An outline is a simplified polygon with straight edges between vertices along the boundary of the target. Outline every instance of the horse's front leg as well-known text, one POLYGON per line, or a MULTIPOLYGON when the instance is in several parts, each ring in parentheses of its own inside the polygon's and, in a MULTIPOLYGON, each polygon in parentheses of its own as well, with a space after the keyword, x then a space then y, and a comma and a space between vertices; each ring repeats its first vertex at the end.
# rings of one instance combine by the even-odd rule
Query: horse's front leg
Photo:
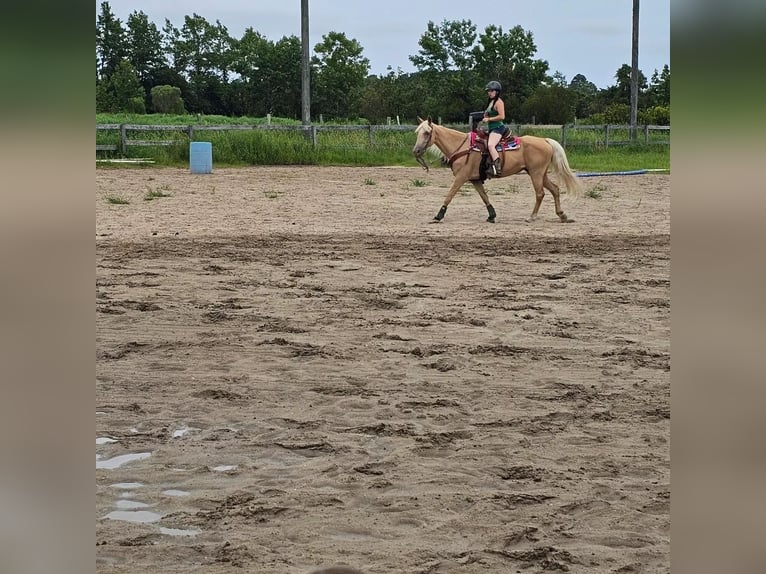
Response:
POLYGON ((488 217, 486 221, 491 223, 495 223, 496 213, 494 208, 491 204, 487 193, 482 182, 477 180, 478 181, 471 181, 475 189, 480 196, 486 207, 488 212, 488 217))
POLYGON ((444 217, 448 207, 457 192, 468 179, 467 177, 462 177, 456 176, 450 189, 439 211, 436 216, 434 216, 433 222, 440 222, 444 217))
POLYGON ((453 182, 437 215, 433 218, 432 223, 440 222, 444 217, 449 205, 460 188, 469 180, 473 166, 471 161, 467 161, 459 169, 454 172, 454 177, 453 182))

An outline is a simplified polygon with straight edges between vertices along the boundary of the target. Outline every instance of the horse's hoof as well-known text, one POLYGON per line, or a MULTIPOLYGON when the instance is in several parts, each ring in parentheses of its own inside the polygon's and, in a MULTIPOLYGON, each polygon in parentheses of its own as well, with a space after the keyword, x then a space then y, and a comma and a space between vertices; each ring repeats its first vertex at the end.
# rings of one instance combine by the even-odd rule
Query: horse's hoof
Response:
POLYGON ((492 218, 488 217, 486 221, 490 223, 495 223, 495 218, 492 218))
POLYGON ((433 224, 437 224, 442 222, 442 220, 440 219, 434 218, 428 223, 433 224))

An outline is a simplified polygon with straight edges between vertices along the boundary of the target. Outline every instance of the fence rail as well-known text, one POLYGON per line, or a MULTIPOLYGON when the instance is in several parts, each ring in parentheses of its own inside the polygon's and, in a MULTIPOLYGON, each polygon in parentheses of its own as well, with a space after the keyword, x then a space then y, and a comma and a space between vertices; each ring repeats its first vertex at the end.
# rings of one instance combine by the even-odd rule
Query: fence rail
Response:
MULTIPOLYGON (((316 147, 320 132, 333 133, 366 132, 369 146, 376 145, 376 135, 385 132, 413 132, 416 125, 298 125, 264 124, 242 125, 227 124, 223 125, 156 125, 134 124, 96 124, 96 152, 119 152, 124 157, 132 146, 159 146, 188 145, 199 132, 271 130, 295 132, 300 133, 316 147), (148 139, 134 136, 135 132, 151 132, 155 135, 169 134, 161 139, 148 139), (114 132, 119 132, 119 140, 115 137, 114 132)), ((510 124, 511 129, 518 135, 529 134, 555 138, 564 146, 588 146, 605 147, 626 145, 638 142, 647 145, 670 145, 670 126, 645 125, 637 127, 636 140, 632 136, 630 126, 617 124, 597 125, 567 124, 563 125, 510 124)), ((464 132, 468 130, 467 125, 450 125, 464 132)))

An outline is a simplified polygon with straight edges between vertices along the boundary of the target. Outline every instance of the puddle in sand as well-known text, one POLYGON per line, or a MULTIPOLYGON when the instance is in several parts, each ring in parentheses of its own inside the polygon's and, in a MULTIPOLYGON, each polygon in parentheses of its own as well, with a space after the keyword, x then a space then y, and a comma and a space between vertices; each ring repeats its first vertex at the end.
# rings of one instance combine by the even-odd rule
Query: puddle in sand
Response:
POLYGON ((131 490, 141 488, 143 485, 143 483, 137 482, 127 482, 123 483, 117 483, 110 485, 111 487, 126 490, 131 490))
POLYGON ((173 438, 178 438, 182 437, 190 432, 198 429, 191 427, 184 427, 174 431, 172 435, 173 438))
POLYGON ((115 510, 103 517, 107 519, 137 523, 148 523, 155 522, 161 519, 162 515, 157 513, 145 510, 132 511, 130 510, 115 510))
POLYGON ((120 455, 109 459, 104 459, 102 460, 100 455, 96 455, 96 469, 106 469, 110 470, 115 469, 125 464, 138 460, 142 460, 151 456, 150 452, 146 452, 142 453, 137 453, 120 455))
POLYGON ((161 533, 173 536, 193 536, 201 532, 198 530, 192 530, 180 529, 172 528, 160 527, 160 531, 161 533))
POLYGON ((189 496, 190 492, 186 491, 173 489, 169 489, 169 490, 162 491, 162 494, 164 494, 168 496, 179 497, 189 496))
POLYGON ((114 439, 109 437, 97 437, 96 440, 96 445, 100 445, 112 443, 116 443, 118 441, 114 439))
POLYGON ((145 508, 149 507, 149 504, 137 501, 121 499, 122 500, 117 500, 116 505, 117 508, 123 510, 129 510, 141 508, 145 508))

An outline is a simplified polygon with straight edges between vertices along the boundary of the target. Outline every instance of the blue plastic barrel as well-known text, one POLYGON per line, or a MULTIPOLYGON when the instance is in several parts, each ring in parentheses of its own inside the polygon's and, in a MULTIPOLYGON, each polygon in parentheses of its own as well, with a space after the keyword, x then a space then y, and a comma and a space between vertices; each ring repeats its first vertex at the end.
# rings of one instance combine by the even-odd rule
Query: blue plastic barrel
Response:
POLYGON ((212 173, 212 143, 208 142, 190 142, 190 167, 191 173, 202 174, 207 174, 212 173))

